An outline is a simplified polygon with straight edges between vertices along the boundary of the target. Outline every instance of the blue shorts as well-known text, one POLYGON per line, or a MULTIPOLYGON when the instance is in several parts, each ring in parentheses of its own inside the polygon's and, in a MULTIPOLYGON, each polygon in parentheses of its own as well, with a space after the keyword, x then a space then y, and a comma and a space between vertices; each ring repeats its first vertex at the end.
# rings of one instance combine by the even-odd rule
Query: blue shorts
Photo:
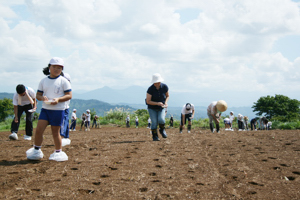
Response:
POLYGON ((64 110, 49 110, 42 108, 39 116, 39 120, 45 120, 49 122, 49 125, 56 126, 61 126, 63 124, 64 114, 64 110))

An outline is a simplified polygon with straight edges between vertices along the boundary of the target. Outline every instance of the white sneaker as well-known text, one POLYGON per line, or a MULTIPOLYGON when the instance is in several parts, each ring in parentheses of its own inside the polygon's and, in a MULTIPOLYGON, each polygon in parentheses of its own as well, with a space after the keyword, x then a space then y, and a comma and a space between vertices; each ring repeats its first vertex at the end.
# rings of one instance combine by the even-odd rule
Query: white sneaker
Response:
POLYGON ((225 127, 225 131, 228 131, 230 129, 226 128, 225 127))
POLYGON ((24 135, 24 140, 31 140, 33 138, 30 136, 24 135))
POLYGON ((188 132, 189 133, 190 133, 189 129, 188 132))
POLYGON ((242 131, 242 129, 237 130, 240 131, 242 131))
POLYGON ((75 131, 76 131, 76 129, 72 130, 75 131))
POLYGON ((54 160, 59 162, 63 161, 67 161, 68 159, 68 157, 65 152, 62 151, 58 153, 56 152, 52 153, 49 158, 49 160, 54 160))
POLYGON ((18 137, 16 133, 14 132, 13 131, 11 135, 9 135, 9 139, 14 140, 18 140, 18 137))
POLYGON ((31 148, 30 149, 26 151, 27 159, 32 160, 38 160, 42 159, 44 155, 42 151, 40 150, 42 149, 37 150, 33 147, 31 148))
POLYGON ((71 141, 69 138, 62 138, 62 146, 70 145, 71 141))
POLYGON ((73 129, 69 129, 70 133, 72 130, 73 129))

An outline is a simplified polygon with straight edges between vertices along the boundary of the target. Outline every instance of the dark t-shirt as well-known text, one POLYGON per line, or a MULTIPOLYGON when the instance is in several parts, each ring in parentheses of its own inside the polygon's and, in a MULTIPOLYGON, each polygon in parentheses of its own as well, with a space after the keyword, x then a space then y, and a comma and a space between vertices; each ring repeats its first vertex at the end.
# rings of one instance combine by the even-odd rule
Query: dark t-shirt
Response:
MULTIPOLYGON (((168 93, 168 86, 166 84, 162 83, 160 84, 160 88, 157 90, 153 83, 149 88, 148 87, 147 93, 151 95, 152 95, 151 100, 152 101, 157 102, 161 102, 165 104, 166 96, 167 91, 168 93)), ((155 105, 148 105, 148 108, 153 109, 157 109, 161 110, 162 108, 161 106, 155 105)))

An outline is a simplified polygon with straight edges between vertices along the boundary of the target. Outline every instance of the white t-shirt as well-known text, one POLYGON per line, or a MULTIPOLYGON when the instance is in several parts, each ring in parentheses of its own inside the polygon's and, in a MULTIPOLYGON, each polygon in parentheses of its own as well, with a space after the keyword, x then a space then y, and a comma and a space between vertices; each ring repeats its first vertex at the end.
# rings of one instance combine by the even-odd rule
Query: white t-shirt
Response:
MULTIPOLYGON (((40 82, 38 88, 38 92, 42 92, 43 94, 43 96, 48 96, 46 97, 50 100, 61 97, 65 95, 65 92, 70 92, 71 90, 71 85, 67 79, 61 76, 59 76, 55 78, 50 78, 50 76, 43 78, 40 82)), ((59 102, 55 105, 47 104, 43 102, 42 108, 50 110, 65 110, 66 106, 65 103, 67 102, 59 102)))
POLYGON ((76 114, 75 112, 72 112, 72 119, 76 120, 77 119, 76 114))
POLYGON ((86 113, 86 121, 90 121, 90 117, 91 117, 90 113, 86 113))
POLYGON ((137 122, 140 120, 137 118, 134 120, 137 122))
POLYGON ((149 123, 151 123, 151 119, 149 117, 148 122, 149 123))
POLYGON ((193 104, 191 104, 191 106, 189 110, 186 109, 186 104, 184 105, 183 106, 181 113, 181 114, 185 115, 186 114, 193 113, 193 112, 195 109, 193 104))
POLYGON ((217 110, 215 106, 216 106, 217 102, 218 101, 214 101, 208 106, 207 111, 207 113, 211 115, 216 115, 217 114, 217 110))
POLYGON ((234 115, 230 115, 229 117, 230 121, 230 123, 232 123, 235 117, 234 115))
POLYGON ((224 121, 226 123, 230 123, 230 119, 229 118, 225 118, 224 121))
MULTIPOLYGON (((36 97, 36 94, 34 90, 33 89, 29 87, 25 87, 25 89, 26 89, 29 96, 33 99, 37 98, 36 97)), ((30 102, 27 96, 25 94, 24 96, 20 96, 21 100, 21 105, 19 106, 22 106, 30 104, 30 102)), ((18 102, 19 94, 16 92, 13 97, 13 104, 14 106, 18 106, 18 102)))

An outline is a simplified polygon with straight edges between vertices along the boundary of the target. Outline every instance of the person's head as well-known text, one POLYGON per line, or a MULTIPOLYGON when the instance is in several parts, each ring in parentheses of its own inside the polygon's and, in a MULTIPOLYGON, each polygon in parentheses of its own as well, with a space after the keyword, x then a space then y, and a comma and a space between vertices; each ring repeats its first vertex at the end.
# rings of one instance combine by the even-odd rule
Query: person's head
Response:
POLYGON ((75 114, 77 110, 75 109, 73 109, 73 111, 75 114))
POLYGON ((187 109, 185 110, 190 110, 191 108, 191 104, 190 103, 186 103, 185 108, 187 109))
POLYGON ((156 87, 160 86, 161 82, 164 81, 164 80, 159 73, 156 73, 152 75, 152 78, 151 83, 153 83, 156 87))
POLYGON ((231 110, 230 115, 233 115, 233 111, 232 112, 231 110))
POLYGON ((24 85, 23 84, 19 84, 18 86, 17 84, 16 91, 20 96, 24 96, 26 91, 26 89, 24 85))
POLYGON ((49 68, 50 72, 50 76, 52 77, 56 77, 60 75, 61 75, 62 71, 64 67, 64 62, 62 58, 57 57, 53 57, 50 61, 49 64, 50 64, 49 68))
POLYGON ((88 108, 86 111, 89 115, 90 111, 88 108))
POLYGON ((220 112, 225 112, 227 109, 227 103, 223 100, 219 100, 216 105, 217 111, 220 112))

